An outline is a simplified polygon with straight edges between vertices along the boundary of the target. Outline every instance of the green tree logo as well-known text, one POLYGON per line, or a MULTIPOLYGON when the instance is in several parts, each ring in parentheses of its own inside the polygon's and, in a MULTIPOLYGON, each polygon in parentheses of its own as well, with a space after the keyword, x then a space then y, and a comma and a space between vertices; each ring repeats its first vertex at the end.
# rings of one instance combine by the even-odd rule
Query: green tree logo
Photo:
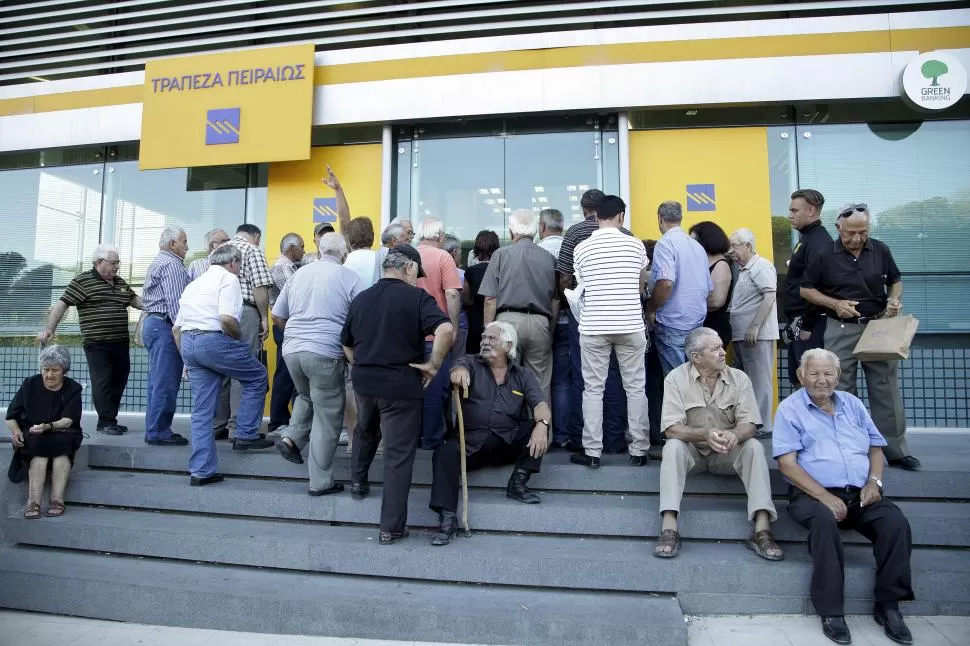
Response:
POLYGON ((938 79, 939 77, 948 73, 948 68, 946 64, 938 60, 927 60, 921 67, 922 76, 927 79, 932 79, 931 86, 939 86, 938 79))

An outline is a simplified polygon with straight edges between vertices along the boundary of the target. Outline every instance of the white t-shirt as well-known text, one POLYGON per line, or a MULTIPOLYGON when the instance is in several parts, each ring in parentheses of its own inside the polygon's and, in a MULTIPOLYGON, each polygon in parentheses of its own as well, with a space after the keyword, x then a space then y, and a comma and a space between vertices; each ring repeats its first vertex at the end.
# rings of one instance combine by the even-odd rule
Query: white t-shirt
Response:
POLYGON ((362 290, 371 287, 375 282, 375 276, 380 276, 379 270, 375 273, 376 251, 371 249, 359 249, 350 253, 344 262, 343 266, 355 272, 360 280, 360 286, 362 290))
POLYGON ((179 313, 174 324, 184 330, 222 331, 221 316, 228 315, 239 321, 241 317, 243 302, 241 289, 238 277, 219 265, 211 265, 206 271, 187 286, 180 297, 179 313))
POLYGON ((577 245, 574 252, 574 269, 584 286, 583 298, 584 303, 579 322, 579 333, 586 335, 597 335, 633 333, 645 330, 639 287, 641 272, 649 265, 643 242, 624 233, 618 228, 608 227, 598 229, 587 239, 577 245))

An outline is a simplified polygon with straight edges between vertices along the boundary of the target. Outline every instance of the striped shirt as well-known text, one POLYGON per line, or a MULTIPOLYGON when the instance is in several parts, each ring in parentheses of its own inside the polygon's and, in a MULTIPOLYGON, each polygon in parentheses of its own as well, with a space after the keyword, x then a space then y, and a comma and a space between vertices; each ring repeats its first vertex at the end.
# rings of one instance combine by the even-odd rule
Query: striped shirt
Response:
POLYGON ((648 265, 645 248, 642 242, 614 227, 604 227, 596 230, 575 248, 575 271, 584 283, 584 303, 579 322, 579 333, 585 335, 627 334, 645 330, 639 287, 641 273, 648 265))
POLYGON ((98 274, 96 268, 76 276, 70 283, 60 300, 69 306, 73 306, 77 308, 83 342, 129 341, 128 316, 127 309, 137 296, 123 279, 116 276, 110 284, 98 274))
POLYGON ((260 248, 237 235, 230 239, 229 243, 238 248, 242 254, 241 268, 238 276, 244 302, 255 306, 254 289, 260 287, 269 288, 273 286, 273 281, 268 264, 260 248))
MULTIPOLYGON (((596 216, 592 216, 581 222, 570 227, 563 238, 558 254, 556 270, 564 275, 574 275, 574 253, 577 245, 590 237, 599 227, 596 216)), ((621 227, 620 232, 632 236, 632 234, 628 229, 621 227)), ((562 306, 566 306, 567 302, 563 301, 562 306)))
POLYGON ((147 269, 143 290, 143 308, 146 313, 158 313, 166 315, 173 321, 177 318, 179 307, 179 298, 190 281, 189 276, 180 257, 171 251, 165 250, 159 252, 147 269))
POLYGON ((188 266, 188 273, 190 281, 194 281, 206 272, 211 265, 209 256, 205 256, 194 261, 188 266))

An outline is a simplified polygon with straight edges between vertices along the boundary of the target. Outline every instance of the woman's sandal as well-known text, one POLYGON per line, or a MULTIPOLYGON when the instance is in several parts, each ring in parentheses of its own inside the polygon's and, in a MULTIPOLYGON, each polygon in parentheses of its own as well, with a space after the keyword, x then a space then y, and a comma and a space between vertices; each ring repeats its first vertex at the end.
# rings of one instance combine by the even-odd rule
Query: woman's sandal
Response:
POLYGON ((653 553, 657 558, 673 558, 678 555, 681 544, 680 536, 678 530, 666 529, 661 532, 653 553), (669 551, 665 551, 664 548, 669 548, 669 551))
POLYGON ((57 517, 62 516, 65 512, 65 506, 63 502, 57 501, 51 501, 46 513, 47 517, 57 517))
POLYGON ((779 561, 784 559, 784 553, 774 540, 772 533, 768 530, 760 530, 745 542, 746 547, 754 552, 759 556, 770 561, 779 561), (769 550, 777 550, 778 554, 769 554, 769 550))
POLYGON ((25 519, 38 519, 41 515, 41 507, 39 503, 35 502, 28 503, 25 511, 23 515, 25 519))

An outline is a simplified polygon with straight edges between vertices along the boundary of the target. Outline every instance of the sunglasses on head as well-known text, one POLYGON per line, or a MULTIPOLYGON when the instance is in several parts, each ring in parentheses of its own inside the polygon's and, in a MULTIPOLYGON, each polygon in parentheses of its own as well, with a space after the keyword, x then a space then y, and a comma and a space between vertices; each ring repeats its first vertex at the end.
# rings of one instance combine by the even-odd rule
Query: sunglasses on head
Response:
POLYGON ((852 215, 855 212, 867 212, 868 208, 865 203, 861 203, 855 205, 851 207, 847 207, 840 212, 837 218, 838 219, 852 215))

